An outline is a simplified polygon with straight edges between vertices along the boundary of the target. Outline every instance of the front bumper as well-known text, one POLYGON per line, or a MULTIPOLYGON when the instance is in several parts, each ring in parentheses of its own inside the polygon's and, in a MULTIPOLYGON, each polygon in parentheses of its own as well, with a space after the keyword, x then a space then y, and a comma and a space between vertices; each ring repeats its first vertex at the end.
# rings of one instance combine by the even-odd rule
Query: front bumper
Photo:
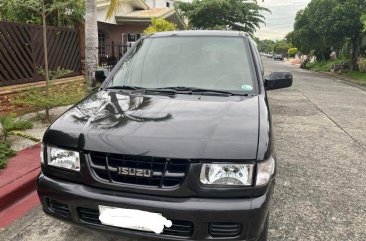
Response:
POLYGON ((121 192, 106 190, 73 183, 53 178, 40 174, 37 180, 38 192, 43 208, 44 212, 51 216, 77 225, 114 234, 121 235, 163 240, 215 240, 219 241, 224 240, 257 240, 261 233, 268 213, 269 202, 274 188, 274 179, 270 184, 266 193, 262 196, 254 198, 230 198, 224 199, 202 198, 184 198, 162 197, 121 192), (168 230, 162 234, 157 234, 146 232, 125 229, 108 226, 98 223, 98 213, 93 214, 94 219, 84 217, 83 214, 90 212, 97 212, 99 205, 135 209, 158 213, 171 220, 178 220, 177 227, 182 223, 182 227, 183 231, 173 232, 168 230), (238 228, 239 230, 236 236, 225 237, 225 233, 219 233, 223 230, 233 231, 232 228, 238 228), (190 233, 188 229, 187 223, 191 224, 190 233), (82 209, 84 213, 80 213, 82 209), (182 232, 183 236, 178 232, 182 232))

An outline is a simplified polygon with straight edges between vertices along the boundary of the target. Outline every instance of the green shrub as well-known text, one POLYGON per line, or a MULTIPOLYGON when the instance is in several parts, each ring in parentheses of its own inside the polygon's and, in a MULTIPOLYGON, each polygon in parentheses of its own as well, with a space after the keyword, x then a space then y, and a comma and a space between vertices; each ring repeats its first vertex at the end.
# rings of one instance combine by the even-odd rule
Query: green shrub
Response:
POLYGON ((177 25, 173 23, 162 18, 152 18, 152 24, 149 26, 144 30, 144 34, 147 35, 152 33, 166 31, 170 31, 177 30, 177 25))
POLYGON ((47 97, 46 93, 45 88, 31 88, 26 92, 25 96, 21 96, 14 98, 11 102, 19 105, 23 105, 37 108, 38 109, 51 109, 60 106, 73 104, 83 97, 71 86, 69 87, 70 91, 59 91, 56 86, 51 86, 50 93, 47 97))
MULTIPOLYGON (((23 95, 19 95, 11 100, 10 101, 16 105, 24 107, 24 106, 33 107, 38 110, 45 109, 45 119, 49 122, 51 121, 49 111, 51 109, 60 106, 73 104, 84 97, 85 93, 81 94, 81 93, 75 90, 78 88, 73 88, 75 84, 70 84, 67 90, 63 88, 60 92, 59 86, 52 85, 52 80, 58 79, 67 74, 71 73, 72 71, 58 67, 54 70, 49 70, 49 77, 51 81, 49 85, 41 88, 37 87, 29 88, 27 92, 23 95)), ((41 75, 45 75, 45 70, 38 66, 37 72, 41 75)))
POLYGON ((339 60, 330 61, 332 60, 325 61, 321 61, 317 62, 309 63, 307 65, 308 68, 316 71, 330 72, 331 69, 334 64, 340 64, 347 61, 343 59, 337 59, 339 60))
MULTIPOLYGON (((1 140, 6 141, 7 137, 11 135, 15 135, 24 137, 28 136, 26 134, 22 132, 23 130, 30 129, 33 127, 33 123, 27 120, 23 120, 19 119, 16 118, 15 114, 11 114, 11 115, 4 116, 0 116, 0 126, 1 130, 0 134, 1 140)), ((30 137, 27 139, 36 139, 31 137, 30 137)))
MULTIPOLYGON (((46 110, 48 111, 56 107, 70 105, 75 103, 81 100, 85 96, 84 92, 77 91, 77 84, 71 84, 66 88, 65 88, 60 91, 59 87, 51 84, 49 88, 49 93, 47 96, 46 87, 35 87, 31 88, 22 95, 17 96, 10 100, 13 104, 20 106, 24 106, 33 107, 39 110, 46 110)), ((51 121, 49 115, 46 115, 46 120, 51 121)))
POLYGON ((296 48, 292 48, 288 49, 288 53, 287 51, 288 55, 294 56, 296 53, 297 55, 298 49, 296 48))
POLYGON ((14 150, 11 147, 11 143, 6 141, 1 141, 0 144, 0 169, 2 169, 6 167, 8 160, 8 158, 14 156, 16 154, 14 150))

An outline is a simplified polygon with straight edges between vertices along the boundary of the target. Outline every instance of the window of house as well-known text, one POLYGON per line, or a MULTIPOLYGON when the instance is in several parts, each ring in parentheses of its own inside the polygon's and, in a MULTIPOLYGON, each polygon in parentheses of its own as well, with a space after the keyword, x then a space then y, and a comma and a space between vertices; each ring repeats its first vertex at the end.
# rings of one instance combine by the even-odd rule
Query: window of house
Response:
POLYGON ((170 2, 166 2, 166 7, 170 7, 170 2))
POLYGON ((105 56, 106 54, 106 50, 105 33, 102 31, 98 31, 98 50, 99 56, 105 56))
POLYGON ((136 42, 141 36, 141 34, 131 33, 129 33, 128 36, 128 42, 136 42))

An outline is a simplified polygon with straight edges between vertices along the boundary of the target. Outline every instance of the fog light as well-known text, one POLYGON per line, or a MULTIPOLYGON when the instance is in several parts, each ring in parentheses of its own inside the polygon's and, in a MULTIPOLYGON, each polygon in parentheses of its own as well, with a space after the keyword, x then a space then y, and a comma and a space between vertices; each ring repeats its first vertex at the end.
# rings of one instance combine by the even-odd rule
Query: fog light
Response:
POLYGON ((225 164, 203 164, 201 169, 200 180, 201 184, 222 185, 233 185, 248 186, 252 185, 253 170, 254 164, 231 164, 227 163, 225 164))

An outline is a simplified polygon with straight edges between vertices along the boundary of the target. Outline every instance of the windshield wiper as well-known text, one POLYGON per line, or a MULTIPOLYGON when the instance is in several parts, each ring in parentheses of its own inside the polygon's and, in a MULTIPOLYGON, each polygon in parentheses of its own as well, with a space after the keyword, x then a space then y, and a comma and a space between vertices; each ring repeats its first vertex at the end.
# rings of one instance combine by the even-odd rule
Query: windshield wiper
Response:
POLYGON ((112 86, 104 88, 106 89, 110 89, 125 90, 139 90, 144 89, 144 88, 136 86, 130 86, 124 85, 122 86, 112 86))
POLYGON ((231 95, 229 96, 235 95, 244 96, 248 96, 248 94, 246 93, 237 93, 229 91, 221 90, 209 89, 190 87, 177 86, 175 87, 168 87, 158 88, 156 89, 161 89, 172 90, 180 92, 188 92, 186 93, 191 94, 196 93, 194 94, 203 93, 211 93, 225 95, 231 95))
POLYGON ((135 86, 129 86, 125 85, 121 86, 111 86, 104 89, 131 90, 133 90, 140 91, 146 93, 156 93, 173 94, 173 95, 177 93, 190 94, 216 94, 228 96, 232 96, 236 95, 241 96, 248 96, 248 94, 246 93, 238 93, 229 91, 221 90, 209 89, 190 87, 177 86, 173 87, 148 88, 141 87, 135 86))
POLYGON ((125 85, 121 86, 112 86, 104 88, 107 90, 111 89, 122 90, 130 90, 139 91, 145 93, 158 93, 171 94, 176 94, 176 91, 172 89, 167 89, 151 88, 147 88, 136 86, 130 86, 125 85))

